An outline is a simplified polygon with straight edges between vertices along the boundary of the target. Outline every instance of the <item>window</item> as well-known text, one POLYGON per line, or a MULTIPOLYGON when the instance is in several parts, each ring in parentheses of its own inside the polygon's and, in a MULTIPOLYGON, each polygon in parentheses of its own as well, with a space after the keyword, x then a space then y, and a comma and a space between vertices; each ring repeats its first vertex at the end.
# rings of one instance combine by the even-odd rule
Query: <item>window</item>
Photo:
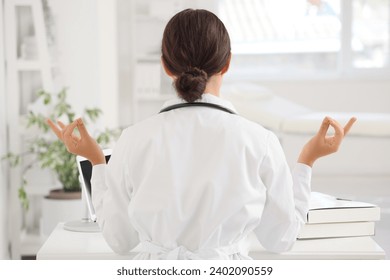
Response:
POLYGON ((390 0, 296 0, 292 1, 280 0, 219 0, 218 14, 226 26, 231 37, 233 57, 232 63, 238 75, 260 75, 264 77, 312 77, 342 75, 354 75, 358 69, 379 69, 383 72, 389 72, 389 52, 390 0))
POLYGON ((352 44, 353 58, 353 66, 357 68, 381 68, 389 66, 389 53, 390 49, 389 40, 389 29, 390 25, 389 14, 390 12, 388 0, 372 0, 368 1, 361 0, 357 1, 353 1, 352 44))

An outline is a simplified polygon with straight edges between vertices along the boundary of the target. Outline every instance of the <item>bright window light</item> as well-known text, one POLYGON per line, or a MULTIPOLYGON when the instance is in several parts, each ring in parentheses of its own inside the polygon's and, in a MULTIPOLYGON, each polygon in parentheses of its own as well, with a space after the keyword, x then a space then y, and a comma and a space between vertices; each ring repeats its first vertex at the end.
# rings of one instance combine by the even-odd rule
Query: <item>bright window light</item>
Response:
POLYGON ((356 69, 389 68, 389 52, 390 0, 296 0, 292 1, 280 0, 219 0, 218 14, 227 27, 232 41, 233 65, 232 69, 238 69, 242 74, 249 73, 255 73, 275 77, 280 74, 294 76, 341 73, 352 72, 356 69))
POLYGON ((389 61, 389 52, 390 48, 389 41, 389 29, 390 25, 389 20, 389 0, 376 0, 366 1, 360 0, 358 1, 353 1, 352 45, 353 55, 353 65, 358 68, 380 68, 385 66, 389 61))

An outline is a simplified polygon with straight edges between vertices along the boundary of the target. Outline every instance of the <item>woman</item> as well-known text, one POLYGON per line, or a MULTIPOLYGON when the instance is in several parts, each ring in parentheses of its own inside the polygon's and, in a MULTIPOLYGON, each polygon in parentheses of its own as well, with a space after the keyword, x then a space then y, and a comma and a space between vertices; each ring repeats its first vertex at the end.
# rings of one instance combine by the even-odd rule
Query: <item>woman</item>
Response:
POLYGON ((167 23, 162 40, 162 66, 172 79, 179 98, 166 102, 161 113, 124 130, 113 151, 109 164, 105 164, 103 153, 95 140, 90 137, 80 118, 67 126, 58 121, 59 127, 49 120, 50 126, 71 152, 88 158, 93 165, 93 201, 100 227, 107 242, 116 253, 127 253, 141 242, 141 250, 136 258, 153 259, 242 259, 249 258, 244 245, 248 234, 254 232, 261 243, 268 250, 279 252, 290 249, 305 221, 310 193, 311 166, 320 157, 335 152, 355 120, 351 119, 344 129, 329 117, 325 118, 319 131, 303 148, 296 167, 291 174, 281 147, 276 136, 258 124, 249 121, 236 114, 233 105, 219 97, 223 75, 228 71, 231 56, 229 35, 222 22, 213 13, 203 10, 187 10, 178 13, 167 23), (330 125, 334 128, 336 134, 330 137, 325 136, 330 125), (77 127, 81 137, 74 136, 73 130, 77 127))

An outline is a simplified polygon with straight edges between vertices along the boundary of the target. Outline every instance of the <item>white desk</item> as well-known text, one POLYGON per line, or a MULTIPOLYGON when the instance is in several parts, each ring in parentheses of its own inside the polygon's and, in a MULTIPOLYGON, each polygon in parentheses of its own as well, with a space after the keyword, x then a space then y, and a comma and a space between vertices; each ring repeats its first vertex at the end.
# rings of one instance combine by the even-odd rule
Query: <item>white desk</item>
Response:
MULTIPOLYGON (((350 259, 385 259, 385 251, 370 237, 354 237, 352 238, 318 239, 314 240, 298 240, 294 245, 291 251, 280 254, 271 253, 264 250, 258 242, 254 241, 250 255, 253 259, 350 259)), ((101 233, 92 233, 72 232, 63 229, 63 224, 59 223, 37 254, 37 259, 41 260, 48 259, 86 259, 90 260, 95 259, 131 259, 136 254, 137 250, 126 255, 119 255, 114 253, 105 242, 101 233)))

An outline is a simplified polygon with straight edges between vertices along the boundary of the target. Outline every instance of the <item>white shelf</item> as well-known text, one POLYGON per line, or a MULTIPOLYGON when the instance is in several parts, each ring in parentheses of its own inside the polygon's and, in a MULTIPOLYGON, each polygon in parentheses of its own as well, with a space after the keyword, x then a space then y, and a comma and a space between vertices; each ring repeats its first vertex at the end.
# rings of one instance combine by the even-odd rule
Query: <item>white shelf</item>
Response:
MULTIPOLYGON (((53 89, 52 68, 50 60, 44 20, 44 11, 41 0, 9 0, 4 2, 5 11, 1 14, 5 17, 4 22, 6 49, 10 50, 6 54, 6 75, 7 107, 7 117, 10 121, 9 132, 9 150, 17 154, 22 153, 27 145, 26 141, 34 131, 25 128, 26 119, 25 115, 35 99, 34 93, 39 89, 49 90, 53 89), (27 42, 22 39, 32 35, 30 30, 34 30, 34 45, 32 45, 31 52, 23 52, 22 44, 27 42), (18 56, 18 49, 26 56, 18 56), (36 52, 39 56, 30 56, 36 52)), ((22 174, 23 166, 18 166, 10 170, 9 183, 9 190, 11 199, 8 206, 8 218, 10 222, 9 237, 11 245, 10 258, 19 259, 21 255, 35 255, 43 242, 37 230, 30 234, 30 216, 25 216, 25 223, 22 223, 23 215, 18 198, 18 190, 22 183, 22 176, 27 174, 22 174), (21 230, 21 223, 29 230, 21 230)), ((26 189, 29 195, 33 194, 30 209, 39 209, 39 198, 45 190, 42 183, 37 183, 38 187, 31 188, 27 185, 26 189)), ((31 212, 27 215, 35 216, 36 212, 31 212)), ((36 176, 37 181, 43 177, 36 176)), ((26 46, 28 51, 28 43, 26 46)))
POLYGON ((21 60, 17 60, 16 65, 17 70, 22 71, 40 71, 43 67, 43 65, 37 60, 23 60, 19 59, 21 60))
POLYGON ((132 55, 135 59, 134 70, 133 69, 135 84, 132 94, 133 112, 133 122, 137 122, 157 112, 165 101, 173 98, 173 94, 168 94, 163 91, 163 71, 161 65, 161 54, 160 50, 162 33, 167 22, 176 9, 182 10, 177 7, 181 2, 176 0, 172 1, 155 1, 133 0, 134 9, 132 9, 132 18, 131 23, 134 27, 134 46, 132 55))

